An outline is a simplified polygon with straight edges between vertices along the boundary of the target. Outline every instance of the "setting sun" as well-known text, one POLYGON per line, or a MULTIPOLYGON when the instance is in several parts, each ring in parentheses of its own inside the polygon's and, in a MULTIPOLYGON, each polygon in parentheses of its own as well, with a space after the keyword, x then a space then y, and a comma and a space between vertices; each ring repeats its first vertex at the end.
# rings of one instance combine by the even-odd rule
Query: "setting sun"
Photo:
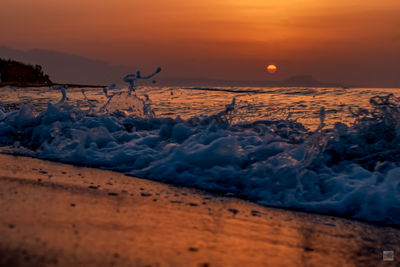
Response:
POLYGON ((274 65, 269 65, 267 68, 268 73, 273 74, 277 71, 277 67, 274 65))
POLYGON ((400 156, 400 32, 400 0, 205 0, 201 1, 179 0, 0 0, 0 266, 168 266, 317 266, 400 265, 400 156))

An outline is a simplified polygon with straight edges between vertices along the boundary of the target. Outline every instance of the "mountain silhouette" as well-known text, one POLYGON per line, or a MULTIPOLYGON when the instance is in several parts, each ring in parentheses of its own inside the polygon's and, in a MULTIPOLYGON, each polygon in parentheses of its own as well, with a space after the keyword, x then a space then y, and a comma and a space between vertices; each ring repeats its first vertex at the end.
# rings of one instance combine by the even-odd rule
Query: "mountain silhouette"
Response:
POLYGON ((40 49, 36 49, 25 51, 13 49, 5 46, 0 46, 0 58, 15 60, 34 65, 40 65, 43 67, 43 71, 48 74, 55 81, 62 83, 93 84, 99 84, 122 83, 122 78, 128 73, 134 73, 137 69, 136 67, 118 66, 114 66, 106 62, 98 60, 95 60, 80 56, 66 53, 40 49))

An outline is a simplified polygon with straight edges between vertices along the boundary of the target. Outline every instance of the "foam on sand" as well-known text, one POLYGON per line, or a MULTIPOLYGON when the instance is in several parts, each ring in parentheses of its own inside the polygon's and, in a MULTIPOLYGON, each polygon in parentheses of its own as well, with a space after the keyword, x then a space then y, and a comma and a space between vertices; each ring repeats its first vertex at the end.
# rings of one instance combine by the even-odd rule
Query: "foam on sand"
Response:
POLYGON ((136 96, 134 90, 109 96, 107 104, 98 107, 93 104, 87 111, 64 101, 67 96, 64 90, 62 100, 56 104, 49 104, 45 111, 37 113, 32 105, 24 105, 18 110, 0 113, 0 146, 10 146, 12 151, 36 157, 120 171, 135 176, 235 195, 246 198, 261 204, 350 217, 369 221, 400 225, 400 108, 398 99, 391 95, 371 98, 371 109, 352 111, 356 121, 350 126, 338 123, 331 129, 324 129, 324 109, 320 111, 320 127, 314 131, 309 131, 301 124, 290 119, 282 120, 233 123, 233 119, 241 110, 236 110, 235 101, 226 106, 226 110, 218 114, 198 116, 187 119, 156 118, 152 112, 150 98, 143 99, 136 96))
POLYGON ((334 217, 265 207, 230 197, 220 197, 198 190, 172 186, 148 180, 131 177, 111 171, 80 167, 32 158, 0 154, 0 237, 0 266, 138 266, 193 266, 380 266, 383 251, 400 251, 400 229, 372 225, 334 217))

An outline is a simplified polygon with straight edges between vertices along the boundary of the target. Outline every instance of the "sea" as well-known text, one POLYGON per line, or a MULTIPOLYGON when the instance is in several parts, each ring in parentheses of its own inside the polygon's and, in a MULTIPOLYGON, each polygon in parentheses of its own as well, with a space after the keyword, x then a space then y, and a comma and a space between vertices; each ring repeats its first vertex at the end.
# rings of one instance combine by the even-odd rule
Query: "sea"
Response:
POLYGON ((375 223, 400 226, 400 97, 400 88, 327 88, 305 87, 194 87, 138 86, 134 88, 113 86, 105 88, 70 88, 62 87, 18 88, 8 87, 0 88, 0 144, 2 152, 19 154, 50 160, 123 172, 129 175, 182 186, 192 187, 223 195, 243 198, 261 205, 333 215, 375 223))

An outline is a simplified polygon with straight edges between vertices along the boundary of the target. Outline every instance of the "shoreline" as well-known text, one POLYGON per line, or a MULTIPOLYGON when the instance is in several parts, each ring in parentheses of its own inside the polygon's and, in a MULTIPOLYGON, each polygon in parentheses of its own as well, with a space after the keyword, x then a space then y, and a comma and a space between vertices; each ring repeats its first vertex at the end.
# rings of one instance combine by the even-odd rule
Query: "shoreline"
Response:
MULTIPOLYGON (((214 198, 231 199, 235 199, 246 202, 250 204, 271 209, 292 212, 304 213, 311 215, 331 217, 369 225, 373 227, 389 227, 400 230, 400 225, 373 221, 364 220, 359 218, 355 218, 343 216, 336 214, 332 214, 320 212, 293 207, 286 207, 260 204, 244 195, 227 194, 221 191, 207 190, 195 187, 186 186, 178 183, 162 182, 142 177, 138 177, 126 174, 120 171, 115 171, 104 168, 93 166, 89 167, 84 164, 77 164, 70 162, 65 162, 49 159, 34 157, 21 153, 17 153, 4 147, 0 151, 0 160, 2 155, 33 159, 50 163, 59 164, 71 167, 80 168, 87 168, 102 171, 107 171, 115 173, 122 174, 124 177, 146 181, 168 186, 180 190, 189 190, 196 194, 208 195, 214 198)), ((1 171, 0 176, 1 178, 1 171)))
POLYGON ((121 266, 137 265, 166 266, 227 266, 236 265, 259 266, 314 265, 324 266, 373 265, 382 263, 382 250, 400 251, 400 230, 389 226, 378 226, 336 217, 265 207, 235 198, 215 196, 199 190, 174 186, 124 175, 116 172, 74 166, 26 157, 0 154, 0 219, 0 265, 19 265, 23 266, 50 265, 121 266))

